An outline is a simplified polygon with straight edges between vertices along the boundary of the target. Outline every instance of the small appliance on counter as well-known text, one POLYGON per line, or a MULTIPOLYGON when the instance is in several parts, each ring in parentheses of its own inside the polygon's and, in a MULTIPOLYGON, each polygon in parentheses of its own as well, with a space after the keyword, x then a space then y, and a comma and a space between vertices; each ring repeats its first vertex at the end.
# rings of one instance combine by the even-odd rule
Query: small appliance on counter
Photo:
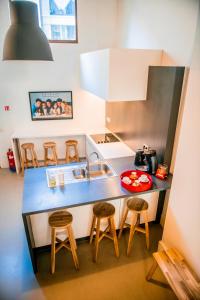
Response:
POLYGON ((143 149, 140 149, 136 150, 135 163, 136 169, 137 169, 141 171, 147 172, 151 174, 155 174, 157 169, 158 163, 157 161, 156 150, 151 149, 151 148, 144 144, 143 149))

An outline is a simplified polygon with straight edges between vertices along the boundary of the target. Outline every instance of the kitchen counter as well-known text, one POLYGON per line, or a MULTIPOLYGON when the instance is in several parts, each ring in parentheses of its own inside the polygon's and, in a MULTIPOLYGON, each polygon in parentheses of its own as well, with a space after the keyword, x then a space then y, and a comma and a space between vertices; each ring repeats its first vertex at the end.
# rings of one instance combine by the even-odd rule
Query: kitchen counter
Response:
MULTIPOLYGON (((119 198, 124 198, 133 194, 121 187, 119 175, 124 171, 130 169, 135 169, 133 161, 133 157, 125 157, 105 161, 114 169, 118 176, 103 179, 99 179, 90 181, 70 183, 62 187, 50 188, 47 186, 46 171, 46 167, 25 170, 24 186, 23 203, 23 207, 22 211, 23 215, 30 215, 58 209, 72 207, 94 203, 100 201, 106 201, 119 198)), ((141 193, 150 193, 154 191, 162 191, 170 188, 171 180, 171 176, 165 181, 160 180, 153 176, 153 185, 151 189, 141 193)), ((134 193, 135 196, 138 193, 134 193)))
MULTIPOLYGON (((39 216, 43 213, 60 209, 77 209, 79 212, 79 216, 74 221, 74 226, 78 225, 84 228, 85 224, 82 224, 81 216, 85 215, 88 224, 89 215, 91 218, 91 213, 85 214, 84 207, 91 206, 90 204, 101 201, 107 201, 111 200, 115 202, 122 200, 124 203, 124 198, 134 195, 135 196, 139 194, 152 194, 157 191, 162 193, 166 190, 170 188, 172 176, 170 175, 167 180, 162 181, 153 176, 153 185, 151 189, 147 191, 138 193, 131 193, 121 187, 119 174, 126 170, 135 168, 133 161, 133 157, 126 157, 108 160, 105 161, 113 168, 117 175, 117 176, 104 179, 100 179, 89 181, 73 183, 69 183, 63 187, 49 188, 48 189, 46 175, 46 167, 25 170, 24 183, 23 205, 22 214, 29 249, 34 272, 37 272, 37 246, 35 245, 31 217, 39 216), (79 207, 83 207, 82 208, 82 214, 79 207)), ((46 226, 48 223, 48 216, 46 216, 46 226)), ((38 218, 35 223, 38 224, 39 220, 38 218)), ((41 232, 41 227, 39 227, 39 232, 41 232)))

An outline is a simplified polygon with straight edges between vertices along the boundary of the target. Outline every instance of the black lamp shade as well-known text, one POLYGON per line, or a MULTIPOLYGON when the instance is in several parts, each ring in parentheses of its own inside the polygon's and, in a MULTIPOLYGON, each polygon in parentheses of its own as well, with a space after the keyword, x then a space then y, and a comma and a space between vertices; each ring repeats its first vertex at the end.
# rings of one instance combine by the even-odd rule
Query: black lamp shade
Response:
POLYGON ((38 17, 37 4, 32 2, 26 1, 10 1, 10 8, 11 24, 7 32, 4 43, 3 56, 3 60, 41 60, 52 61, 53 59, 50 47, 46 36, 39 26, 38 17))

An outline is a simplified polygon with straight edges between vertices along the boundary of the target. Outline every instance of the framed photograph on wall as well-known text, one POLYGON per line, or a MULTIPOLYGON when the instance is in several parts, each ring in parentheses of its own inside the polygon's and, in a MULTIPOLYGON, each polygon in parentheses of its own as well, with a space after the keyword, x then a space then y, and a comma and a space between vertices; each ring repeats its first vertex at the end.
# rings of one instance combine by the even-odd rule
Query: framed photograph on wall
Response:
POLYGON ((31 113, 31 117, 33 121, 48 120, 56 120, 73 119, 73 108, 72 95, 72 91, 52 91, 46 92, 43 91, 39 92, 29 92, 29 96, 31 113))

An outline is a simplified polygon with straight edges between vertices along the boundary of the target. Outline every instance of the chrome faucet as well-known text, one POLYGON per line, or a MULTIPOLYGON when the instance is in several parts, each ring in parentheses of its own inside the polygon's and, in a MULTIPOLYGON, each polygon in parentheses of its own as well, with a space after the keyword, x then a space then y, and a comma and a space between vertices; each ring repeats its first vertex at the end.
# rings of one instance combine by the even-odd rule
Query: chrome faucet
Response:
POLYGON ((96 155, 98 162, 100 160, 99 155, 96 151, 93 152, 89 154, 91 155, 87 156, 86 157, 87 165, 86 170, 87 168, 87 176, 89 180, 90 178, 90 164, 89 159, 90 161, 91 156, 95 154, 96 155))

